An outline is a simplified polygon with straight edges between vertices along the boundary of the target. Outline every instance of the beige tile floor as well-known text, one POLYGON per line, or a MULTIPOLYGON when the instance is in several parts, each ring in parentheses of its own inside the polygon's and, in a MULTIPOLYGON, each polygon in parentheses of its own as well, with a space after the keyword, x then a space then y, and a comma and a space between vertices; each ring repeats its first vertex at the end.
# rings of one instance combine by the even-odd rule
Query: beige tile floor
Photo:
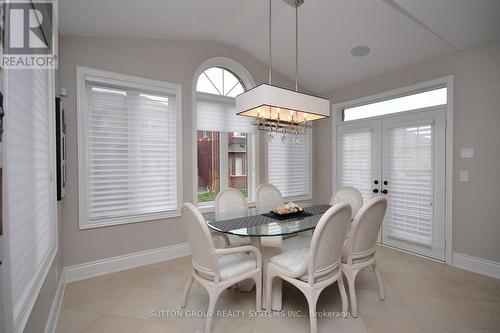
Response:
MULTIPOLYGON (((318 332, 387 333, 395 332, 412 333, 500 333, 500 281, 458 269, 391 249, 380 247, 377 254, 380 267, 384 277, 387 297, 384 302, 378 299, 375 279, 371 271, 362 271, 357 280, 357 293, 360 316, 356 318, 335 319, 322 317, 318 319, 318 332)), ((192 313, 196 310, 206 310, 208 303, 208 295, 198 284, 193 286, 183 318, 173 316, 158 318, 151 317, 153 311, 178 311, 183 288, 190 271, 190 256, 169 261, 73 283, 67 285, 57 328, 57 333, 119 333, 202 332, 204 325, 203 317, 185 318, 186 313, 192 313)), ((236 311, 255 311, 255 292, 244 293, 233 288, 224 292, 219 300, 216 310, 229 310, 232 316, 214 318, 213 332, 263 333, 282 332, 292 333, 309 331, 308 317, 296 318, 268 314, 259 318, 242 315, 236 311)), ((307 302, 298 290, 284 283, 283 304, 283 313, 307 313, 307 302)), ((340 300, 337 286, 333 285, 324 291, 318 303, 317 311, 340 311, 340 300)))

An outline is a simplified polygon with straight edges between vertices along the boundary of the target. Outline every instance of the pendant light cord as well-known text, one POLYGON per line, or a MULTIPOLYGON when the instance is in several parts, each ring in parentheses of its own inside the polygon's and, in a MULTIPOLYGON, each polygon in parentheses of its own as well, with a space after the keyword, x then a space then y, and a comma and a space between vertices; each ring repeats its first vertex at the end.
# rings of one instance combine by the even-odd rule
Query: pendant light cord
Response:
POLYGON ((271 14, 272 10, 272 0, 269 0, 269 63, 268 67, 269 75, 269 85, 272 85, 272 38, 272 22, 271 24, 272 18, 271 14))
POLYGON ((298 87, 299 69, 299 58, 298 45, 299 41, 298 30, 298 10, 299 4, 298 0, 296 0, 295 2, 295 6, 296 12, 295 10, 296 22, 296 65, 295 90, 298 91, 298 87))

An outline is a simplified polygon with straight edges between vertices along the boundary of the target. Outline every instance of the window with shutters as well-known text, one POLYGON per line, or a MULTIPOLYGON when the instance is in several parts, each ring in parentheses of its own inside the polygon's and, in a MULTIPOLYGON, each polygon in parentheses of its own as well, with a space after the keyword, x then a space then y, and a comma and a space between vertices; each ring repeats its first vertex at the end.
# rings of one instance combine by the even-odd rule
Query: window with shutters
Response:
POLYGON ((55 116, 54 70, 32 69, 30 70, 10 70, 5 73, 5 96, 4 103, 5 111, 3 141, 3 200, 4 236, 8 237, 3 244, 4 255, 2 268, 4 286, 10 292, 4 293, 5 301, 5 322, 7 326, 6 332, 22 332, 55 257, 58 247, 55 175, 55 116))
POLYGON ((253 195, 253 174, 255 159, 253 158, 254 132, 250 118, 235 115, 235 97, 246 90, 243 83, 233 72, 221 67, 211 67, 202 72, 197 80, 196 95, 197 129, 197 153, 198 187, 197 200, 200 206, 211 206, 216 196, 220 191, 230 187, 237 189, 251 201, 253 195))
POLYGON ((434 189, 433 146, 433 124, 422 124, 424 125, 393 128, 388 130, 388 155, 387 178, 391 180, 389 184, 389 193, 388 198, 389 202, 387 215, 390 222, 389 228, 392 236, 431 246, 433 239, 433 211, 434 189))
POLYGON ((181 202, 181 151, 180 132, 181 126, 180 99, 181 89, 179 85, 86 68, 78 67, 78 103, 80 219, 80 228, 86 228, 143 221, 169 217, 178 216, 181 202))
POLYGON ((361 129, 357 131, 348 131, 339 133, 338 166, 338 173, 339 177, 338 182, 339 188, 343 186, 355 186, 361 193, 365 202, 372 198, 372 181, 373 177, 372 170, 372 133, 371 129, 361 129))
POLYGON ((297 200, 306 200, 311 199, 312 193, 311 185, 312 171, 311 141, 312 135, 310 131, 307 135, 300 135, 298 143, 293 140, 289 140, 285 142, 281 140, 274 140, 267 144, 267 172, 268 182, 277 187, 285 198, 297 200))

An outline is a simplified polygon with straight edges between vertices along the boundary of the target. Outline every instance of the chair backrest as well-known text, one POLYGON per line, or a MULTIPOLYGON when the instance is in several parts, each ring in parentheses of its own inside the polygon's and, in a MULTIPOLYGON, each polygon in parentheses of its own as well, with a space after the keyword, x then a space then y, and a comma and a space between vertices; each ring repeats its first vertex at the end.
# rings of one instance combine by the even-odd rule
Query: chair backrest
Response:
POLYGON ((353 218, 359 210, 363 205, 363 198, 361 192, 357 188, 350 186, 344 186, 337 191, 332 197, 330 201, 331 205, 337 204, 342 202, 346 202, 351 205, 352 213, 353 218))
POLYGON ((284 205, 284 200, 280 190, 273 185, 268 183, 263 183, 258 186, 256 190, 256 206, 259 213, 267 213, 275 209, 280 206, 284 205))
POLYGON ((375 253, 375 247, 379 231, 385 215, 387 207, 387 200, 381 196, 377 196, 369 201, 359 210, 354 219, 346 246, 346 255, 348 263, 352 263, 352 259, 360 259, 371 256, 375 253))
POLYGON ((336 271, 341 263, 342 251, 351 217, 351 206, 347 203, 340 203, 327 210, 320 219, 315 229, 311 240, 309 264, 308 269, 308 283, 312 284, 317 279, 325 276, 336 271))
POLYGON ((248 211, 247 201, 243 194, 239 190, 232 188, 228 188, 218 193, 215 199, 215 215, 217 219, 224 218, 229 218, 245 216, 248 211))
POLYGON ((214 259, 214 255, 215 249, 208 225, 197 207, 190 203, 183 203, 181 214, 182 223, 187 233, 191 251, 193 267, 197 270, 205 275, 211 276, 215 276, 216 265, 214 259))

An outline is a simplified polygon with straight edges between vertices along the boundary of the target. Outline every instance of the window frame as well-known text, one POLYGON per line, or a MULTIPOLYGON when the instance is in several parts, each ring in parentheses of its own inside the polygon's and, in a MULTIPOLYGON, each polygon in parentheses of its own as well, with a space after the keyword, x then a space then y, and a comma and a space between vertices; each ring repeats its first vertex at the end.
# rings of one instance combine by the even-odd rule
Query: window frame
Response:
POLYGON ((77 109, 78 170, 79 212, 79 230, 110 226, 149 221, 180 216, 180 209, 183 201, 182 144, 182 86, 179 84, 145 78, 108 71, 81 66, 76 66, 77 109), (177 130, 176 134, 177 160, 177 208, 174 210, 156 213, 150 213, 111 218, 107 218, 103 221, 95 222, 90 222, 88 215, 87 201, 88 195, 88 173, 87 144, 88 140, 87 135, 87 112, 86 83, 87 79, 91 79, 93 82, 100 83, 132 89, 147 90, 161 94, 162 93, 175 94, 176 98, 176 126, 177 130))
MULTIPOLYGON (((206 60, 200 65, 193 76, 191 94, 192 92, 192 177, 193 181, 192 188, 192 202, 199 208, 202 213, 209 213, 214 212, 214 201, 198 202, 198 178, 197 155, 197 84, 198 78, 203 72, 212 67, 219 67, 227 70, 234 74, 246 90, 255 87, 255 81, 247 69, 242 65, 233 59, 226 57, 214 57, 206 60)), ((255 129, 250 133, 252 138, 247 138, 247 180, 248 184, 247 189, 247 202, 250 208, 255 206, 255 201, 254 194, 259 178, 260 171, 259 164, 259 132, 255 129)), ((210 95, 214 97, 230 98, 230 97, 200 92, 201 94, 210 95)), ((229 174, 229 166, 227 171, 229 174)))

